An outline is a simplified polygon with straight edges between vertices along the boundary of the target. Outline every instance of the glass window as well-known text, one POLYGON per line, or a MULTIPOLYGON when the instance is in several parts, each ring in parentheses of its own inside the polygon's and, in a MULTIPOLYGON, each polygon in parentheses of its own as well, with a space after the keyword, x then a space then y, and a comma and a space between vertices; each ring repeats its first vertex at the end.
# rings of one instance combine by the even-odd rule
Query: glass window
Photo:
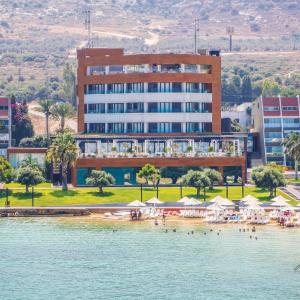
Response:
POLYGON ((91 114, 96 113, 105 113, 105 104, 103 103, 99 104, 88 104, 87 111, 87 113, 91 114))
POLYGON ((161 67, 161 72, 172 73, 176 73, 180 72, 181 67, 180 64, 162 64, 161 67))
POLYGON ((148 102, 148 112, 153 113, 158 112, 158 103, 154 102, 150 102, 149 104, 148 102))
POLYGON ((284 111, 296 111, 299 109, 295 106, 283 106, 282 109, 284 111))
POLYGON ((194 64, 186 64, 185 67, 185 72, 188 73, 198 73, 198 65, 194 64))
POLYGON ((279 107, 277 106, 265 106, 264 109, 264 111, 279 111, 279 107))
POLYGON ((109 73, 115 74, 119 73, 123 73, 123 66, 121 65, 113 65, 109 66, 109 73))
POLYGON ((115 93, 124 93, 124 84, 108 84, 107 87, 107 92, 108 94, 115 93))
POLYGON ((108 123, 108 133, 124 133, 124 123, 108 123))
POLYGON ((151 93, 158 92, 158 83, 149 83, 148 86, 148 92, 151 93))
POLYGON ((107 113, 124 113, 124 104, 122 103, 109 103, 107 107, 107 113))
POLYGON ((105 92, 105 85, 103 84, 97 84, 93 85, 86 85, 85 88, 85 94, 104 94, 105 92))
POLYGON ((157 133, 158 131, 158 123, 149 123, 148 126, 148 132, 151 133, 157 133))
POLYGON ((182 111, 181 104, 180 102, 173 102, 172 105, 172 111, 173 113, 177 112, 181 112, 182 111))
POLYGON ((126 68, 127 73, 145 73, 147 69, 147 65, 143 65, 145 64, 141 65, 127 65, 126 68))
POLYGON ((105 123, 90 123, 89 126, 89 133, 105 133, 105 123))
POLYGON ((200 73, 211 74, 212 72, 212 65, 200 65, 200 73))
POLYGON ((8 106, 2 105, 0 105, 0 110, 5 111, 9 110, 8 109, 8 106))
POLYGON ((190 102, 186 103, 186 112, 189 113, 197 113, 201 112, 200 103, 196 102, 190 102))
POLYGON ((130 133, 143 133, 144 131, 144 124, 142 123, 128 123, 127 126, 127 132, 130 133))
POLYGON ((178 133, 182 132, 181 125, 181 123, 172 123, 172 132, 174 133, 178 133))
POLYGON ((199 123, 197 122, 189 122, 187 123, 186 124, 186 132, 191 133, 196 132, 200 132, 200 130, 199 123))
POLYGON ((127 83, 126 87, 127 89, 127 93, 143 93, 144 91, 144 83, 127 83))
POLYGON ((200 87, 199 83, 186 83, 186 92, 191 93, 199 93, 200 91, 200 87))
POLYGON ((105 66, 91 66, 87 68, 87 74, 88 76, 93 75, 98 75, 105 74, 105 66))
POLYGON ((182 92, 182 83, 176 83, 175 81, 172 85, 172 92, 182 92))
POLYGON ((140 113, 144 112, 144 103, 137 102, 135 103, 127 103, 126 106, 126 112, 129 113, 140 113))

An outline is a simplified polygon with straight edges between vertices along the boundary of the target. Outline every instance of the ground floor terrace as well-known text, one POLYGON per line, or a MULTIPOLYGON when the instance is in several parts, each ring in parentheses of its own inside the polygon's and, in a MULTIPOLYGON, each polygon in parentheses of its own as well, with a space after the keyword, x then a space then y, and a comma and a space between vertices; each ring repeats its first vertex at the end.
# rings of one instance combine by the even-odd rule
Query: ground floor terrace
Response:
POLYGON ((123 135, 119 136, 115 135, 110 136, 106 135, 80 135, 76 137, 76 142, 80 150, 80 154, 75 165, 72 170, 72 184, 75 186, 86 186, 85 182, 92 170, 104 170, 110 173, 115 177, 117 186, 125 183, 136 184, 136 175, 139 169, 146 164, 153 164, 156 168, 169 167, 188 167, 192 168, 207 167, 218 169, 224 175, 239 176, 244 183, 247 178, 247 172, 246 168, 247 160, 247 135, 243 134, 211 135, 203 135, 193 134, 191 135, 123 135))

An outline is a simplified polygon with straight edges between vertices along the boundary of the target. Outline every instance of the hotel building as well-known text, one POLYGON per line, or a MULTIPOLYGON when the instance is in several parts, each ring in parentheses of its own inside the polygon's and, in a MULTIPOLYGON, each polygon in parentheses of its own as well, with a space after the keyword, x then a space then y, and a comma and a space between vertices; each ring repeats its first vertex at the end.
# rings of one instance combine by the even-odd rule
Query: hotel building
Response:
POLYGON ((7 149, 11 144, 11 110, 10 99, 4 97, 0 97, 0 156, 7 156, 7 149))
POLYGON ((77 99, 78 103, 78 134, 76 138, 81 153, 72 173, 72 184, 77 185, 85 185, 85 179, 92 169, 103 169, 111 173, 115 177, 118 184, 123 184, 125 177, 130 177, 129 182, 134 184, 137 170, 148 162, 158 167, 168 166, 211 167, 218 168, 222 173, 233 168, 239 168, 241 177, 246 180, 246 154, 244 150, 247 141, 246 134, 221 134, 221 58, 218 51, 211 51, 201 55, 183 54, 146 54, 128 55, 121 49, 101 49, 78 49, 77 99))
POLYGON ((253 123, 254 131, 258 132, 262 159, 264 163, 276 162, 278 164, 285 166, 294 166, 293 162, 290 158, 286 156, 283 144, 284 138, 288 136, 292 132, 300 133, 300 101, 299 96, 294 98, 277 96, 279 97, 258 98, 255 102, 253 108, 253 123))

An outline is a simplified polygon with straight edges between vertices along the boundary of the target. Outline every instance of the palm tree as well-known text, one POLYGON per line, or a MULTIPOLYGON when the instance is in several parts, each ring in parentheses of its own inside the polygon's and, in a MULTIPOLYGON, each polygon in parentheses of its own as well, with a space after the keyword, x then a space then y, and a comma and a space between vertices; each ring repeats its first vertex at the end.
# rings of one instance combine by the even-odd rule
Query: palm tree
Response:
POLYGON ((69 168, 73 166, 77 158, 78 154, 78 149, 75 142, 74 138, 70 132, 66 131, 64 132, 60 132, 57 136, 53 141, 48 151, 47 155, 50 160, 55 164, 59 164, 61 166, 62 186, 62 190, 68 190, 67 179, 68 172, 69 168))
POLYGON ((300 135, 297 133, 293 132, 286 137, 286 138, 284 142, 285 149, 285 153, 294 160, 295 176, 295 180, 298 180, 298 166, 300 159, 300 135))
POLYGON ((74 109, 72 105, 68 103, 58 103, 54 105, 52 109, 52 113, 53 117, 60 120, 60 129, 62 132, 65 128, 65 122, 66 118, 69 118, 74 116, 74 109))
POLYGON ((39 102, 39 107, 36 108, 36 111, 42 112, 45 116, 46 126, 46 135, 48 140, 49 138, 49 118, 52 114, 52 110, 54 102, 51 100, 43 100, 39 102))

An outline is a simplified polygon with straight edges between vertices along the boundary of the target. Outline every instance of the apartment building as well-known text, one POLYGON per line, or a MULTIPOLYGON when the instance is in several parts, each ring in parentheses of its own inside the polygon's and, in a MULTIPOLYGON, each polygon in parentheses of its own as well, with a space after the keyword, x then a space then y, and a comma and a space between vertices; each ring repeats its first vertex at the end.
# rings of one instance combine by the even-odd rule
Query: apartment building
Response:
POLYGON ((77 96, 78 104, 78 134, 76 138, 81 154, 73 171, 72 180, 74 185, 84 185, 86 177, 93 168, 106 170, 113 174, 121 185, 124 181, 124 176, 131 178, 130 182, 135 184, 135 172, 146 163, 152 163, 158 167, 167 166, 214 166, 224 173, 224 167, 239 167, 241 176, 245 181, 245 148, 246 134, 221 134, 221 58, 218 51, 209 51, 205 55, 183 54, 125 54, 123 49, 111 49, 93 48, 78 50, 77 96))
POLYGON ((7 156, 7 149, 11 144, 11 108, 10 99, 5 97, 0 97, 0 156, 7 156))
POLYGON ((283 97, 279 96, 277 97, 268 97, 264 98, 262 97, 256 100, 253 107, 253 123, 254 131, 259 132, 260 140, 259 138, 261 152, 264 163, 276 162, 278 164, 285 166, 293 166, 293 162, 290 158, 286 156, 283 142, 285 137, 286 137, 292 132, 296 132, 300 133, 300 101, 299 97, 283 97))

